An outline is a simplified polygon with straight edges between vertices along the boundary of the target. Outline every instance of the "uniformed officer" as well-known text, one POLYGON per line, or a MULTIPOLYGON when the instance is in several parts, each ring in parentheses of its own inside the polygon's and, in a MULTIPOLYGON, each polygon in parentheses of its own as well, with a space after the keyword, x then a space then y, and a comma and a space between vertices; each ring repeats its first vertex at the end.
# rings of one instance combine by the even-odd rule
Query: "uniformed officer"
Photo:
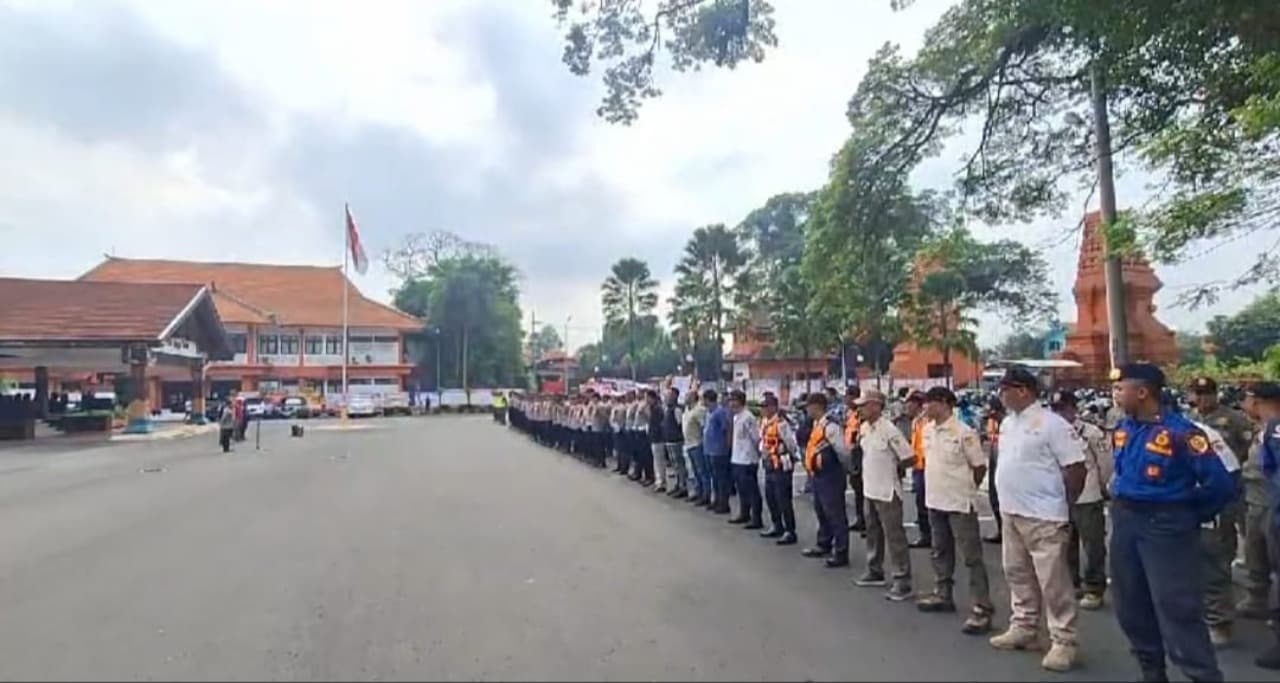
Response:
POLYGON ((1154 365, 1135 363, 1113 371, 1116 402, 1127 415, 1118 423, 1112 439, 1115 450, 1111 546, 1114 600, 1118 621, 1130 642, 1144 681, 1167 681, 1165 654, 1193 681, 1219 681, 1223 679, 1204 619, 1204 594, 1200 566, 1185 559, 1199 552, 1199 525, 1217 515, 1235 495, 1235 484, 1203 432, 1182 416, 1160 404, 1165 381, 1163 373, 1154 365))
POLYGON ((1078 397, 1071 391, 1057 391, 1051 399, 1051 408, 1070 424, 1085 446, 1086 479, 1083 490, 1071 506, 1071 542, 1068 554, 1068 560, 1080 607, 1089 611, 1102 608, 1107 583, 1106 566, 1106 518, 1105 509, 1108 487, 1114 472, 1113 455, 1102 429, 1082 419, 1078 410, 1078 397), (1084 551, 1084 565, 1081 564, 1081 547, 1084 551))
POLYGON ((763 402, 763 421, 760 428, 760 440, 759 449, 762 455, 762 463, 765 473, 765 498, 772 522, 771 528, 760 535, 767 538, 775 538, 778 545, 794 545, 797 541, 793 497, 793 474, 794 462, 798 458, 799 446, 790 424, 779 411, 779 402, 776 396, 767 393, 763 402))
MULTIPOLYGON (((1263 481, 1268 499, 1265 509, 1258 515, 1257 524, 1266 528, 1263 544, 1269 553, 1269 565, 1262 569, 1273 570, 1280 568, 1280 515, 1276 512, 1280 504, 1280 384, 1272 382, 1259 382, 1246 389, 1245 410, 1256 419, 1261 428, 1255 453, 1249 457, 1263 481)), ((1272 645, 1254 660, 1259 667, 1280 671, 1280 599, 1271 605, 1271 616, 1277 627, 1272 645)))
POLYGON ((849 566, 849 534, 845 499, 846 481, 846 464, 851 456, 845 441, 842 426, 827 415, 828 405, 827 395, 822 393, 808 394, 806 407, 808 414, 815 422, 806 445, 804 464, 813 481, 813 507, 818 523, 816 545, 801 551, 805 557, 826 557, 826 567, 834 568, 849 566))

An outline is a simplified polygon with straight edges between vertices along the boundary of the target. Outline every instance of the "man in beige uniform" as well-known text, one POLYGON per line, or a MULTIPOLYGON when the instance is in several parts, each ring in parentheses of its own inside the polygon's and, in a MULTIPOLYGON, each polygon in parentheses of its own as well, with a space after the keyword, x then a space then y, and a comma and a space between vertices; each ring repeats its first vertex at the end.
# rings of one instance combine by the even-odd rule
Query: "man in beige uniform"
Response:
POLYGON ((1114 457, 1106 436, 1100 428, 1081 419, 1078 410, 1078 399, 1072 391, 1056 391, 1051 401, 1051 408, 1072 426, 1085 446, 1086 479, 1082 492, 1071 508, 1072 539, 1068 551, 1068 563, 1073 581, 1078 589, 1079 606, 1083 609, 1096 610, 1102 607, 1107 586, 1106 561, 1106 528, 1105 503, 1110 482, 1114 473, 1114 457), (1084 549, 1084 567, 1081 566, 1080 548, 1084 549))
POLYGON ((977 432, 953 415, 957 399, 952 391, 944 387, 933 387, 926 393, 925 414, 927 419, 922 434, 925 455, 926 505, 933 530, 931 556, 936 579, 934 592, 917 601, 917 608, 925 612, 954 612, 953 589, 957 547, 968 572, 971 611, 962 628, 964 633, 977 635, 989 632, 994 611, 983 554, 979 522, 975 502, 980 494, 979 483, 985 478, 988 460, 977 432))
POLYGON ((1000 398, 1009 412, 999 428, 999 465, 996 480, 1003 518, 1002 561, 1011 597, 1010 629, 989 641, 994 648, 1005 650, 1026 649, 1039 645, 1038 625, 1043 611, 1050 631, 1051 648, 1042 660, 1042 668, 1063 673, 1074 667, 1078 656, 1077 607, 1067 562, 1067 551, 1070 540, 1069 509, 1080 493, 1087 475, 1083 442, 1064 419, 1039 404, 1039 380, 1026 368, 1016 367, 1007 371, 1000 384, 1000 398))
POLYGON ((886 544, 893 569, 892 582, 886 594, 887 600, 898 601, 910 599, 912 592, 909 548, 903 523, 902 476, 914 459, 914 453, 899 429, 883 416, 885 398, 882 392, 867 388, 855 402, 860 419, 859 438, 863 453, 862 480, 868 505, 867 516, 867 572, 855 582, 860 586, 885 586, 884 563, 886 544))

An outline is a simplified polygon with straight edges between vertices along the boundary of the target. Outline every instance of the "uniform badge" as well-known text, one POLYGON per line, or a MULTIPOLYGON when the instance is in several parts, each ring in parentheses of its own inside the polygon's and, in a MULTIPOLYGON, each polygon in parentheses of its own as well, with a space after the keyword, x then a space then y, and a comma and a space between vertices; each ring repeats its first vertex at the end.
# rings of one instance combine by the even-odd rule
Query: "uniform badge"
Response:
POLYGON ((1207 438, 1203 434, 1195 433, 1188 438, 1188 445, 1193 452, 1200 455, 1207 454, 1210 450, 1210 444, 1207 438))
POLYGON ((1155 479, 1159 479, 1161 475, 1162 470, 1160 466, 1152 464, 1146 467, 1145 473, 1148 478, 1155 479))
POLYGON ((1146 450, 1168 457, 1173 455, 1172 442, 1171 437, 1168 430, 1162 430, 1157 433, 1153 439, 1146 444, 1146 450))
POLYGON ((1115 448, 1122 448, 1125 446, 1127 439, 1127 433, 1125 430, 1117 429, 1113 434, 1113 444, 1115 448))
POLYGON ((1109 373, 1109 379, 1112 381, 1118 381, 1122 378, 1122 373, 1120 368, 1112 368, 1109 373))

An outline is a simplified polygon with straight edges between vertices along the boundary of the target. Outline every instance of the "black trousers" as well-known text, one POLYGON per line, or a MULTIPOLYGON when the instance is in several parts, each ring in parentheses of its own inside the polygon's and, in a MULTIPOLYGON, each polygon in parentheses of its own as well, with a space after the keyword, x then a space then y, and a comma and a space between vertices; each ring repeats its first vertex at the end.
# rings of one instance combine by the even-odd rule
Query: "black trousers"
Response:
POLYGON ((848 518, 845 497, 846 477, 843 467, 836 463, 826 463, 823 469, 817 472, 813 477, 814 510, 818 520, 818 530, 816 544, 819 548, 833 551, 837 554, 847 555, 849 546, 848 518))
POLYGON ((730 511, 729 499, 732 488, 732 469, 729 456, 711 456, 709 460, 711 465, 713 479, 715 486, 714 509, 718 512, 724 513, 730 511))
POLYGON ((783 470, 766 470, 765 485, 765 499, 774 528, 794 534, 796 529, 793 499, 793 481, 792 472, 783 470))
POLYGON ((633 450, 632 432, 623 430, 614 435, 614 446, 617 459, 616 470, 620 473, 627 473, 631 466, 633 450))
POLYGON ((223 452, 229 452, 231 448, 231 443, 234 430, 233 428, 220 428, 219 442, 223 452))
POLYGON ((995 483, 996 470, 997 466, 997 458, 991 457, 987 476, 988 496, 994 519, 997 537, 1001 534, 1002 524, 998 493, 995 483))
POLYGON ((639 472, 643 481, 652 482, 656 480, 654 459, 651 442, 647 435, 641 433, 638 440, 639 442, 638 446, 639 460, 638 459, 639 472))
POLYGON ((734 480, 737 486, 739 503, 738 518, 749 520, 751 524, 762 524, 762 499, 758 479, 758 473, 759 465, 732 464, 734 480))
POLYGON ((922 541, 929 541, 932 537, 932 531, 930 517, 926 502, 926 487, 924 470, 912 469, 913 494, 916 510, 917 525, 922 541))

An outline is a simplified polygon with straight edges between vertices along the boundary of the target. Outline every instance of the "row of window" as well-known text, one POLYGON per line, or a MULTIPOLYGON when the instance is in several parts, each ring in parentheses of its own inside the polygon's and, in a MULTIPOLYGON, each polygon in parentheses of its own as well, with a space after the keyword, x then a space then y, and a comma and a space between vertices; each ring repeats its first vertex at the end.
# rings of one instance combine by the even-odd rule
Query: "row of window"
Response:
MULTIPOLYGON (((303 341, 298 335, 258 335, 257 352, 262 355, 298 355, 300 344, 307 355, 342 355, 342 335, 307 335, 303 341)), ((350 345, 378 343, 387 344, 395 344, 399 340, 393 336, 349 336, 350 345)), ((229 335, 233 352, 237 354, 247 354, 247 335, 242 333, 233 333, 229 335)))

